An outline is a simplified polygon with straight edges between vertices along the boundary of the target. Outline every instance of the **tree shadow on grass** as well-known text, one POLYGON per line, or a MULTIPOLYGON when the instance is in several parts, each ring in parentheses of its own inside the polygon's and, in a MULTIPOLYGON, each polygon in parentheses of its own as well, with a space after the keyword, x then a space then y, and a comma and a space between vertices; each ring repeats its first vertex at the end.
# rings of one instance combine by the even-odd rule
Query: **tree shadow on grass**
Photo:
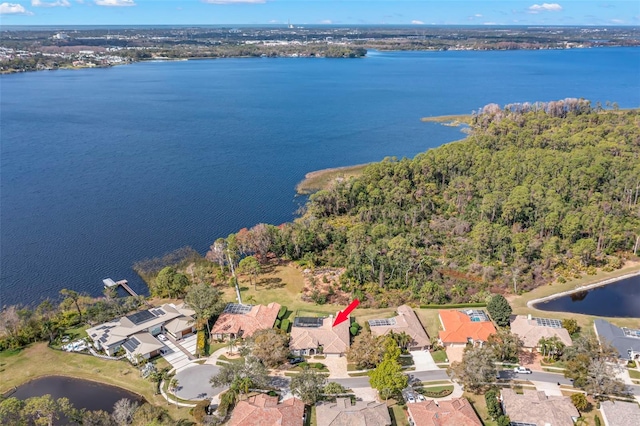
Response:
POLYGON ((270 278, 265 278, 261 279, 258 283, 258 286, 262 286, 266 288, 267 289, 275 289, 282 288, 286 285, 281 278, 276 277, 272 277, 270 278))

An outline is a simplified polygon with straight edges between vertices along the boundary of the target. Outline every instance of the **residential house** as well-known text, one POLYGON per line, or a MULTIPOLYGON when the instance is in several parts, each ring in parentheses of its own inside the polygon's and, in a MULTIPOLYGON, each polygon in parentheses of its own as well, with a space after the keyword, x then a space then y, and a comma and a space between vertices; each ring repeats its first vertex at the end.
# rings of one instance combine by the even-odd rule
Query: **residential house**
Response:
POLYGON ((512 424, 522 424, 534 426, 573 426, 580 415, 568 396, 547 396, 544 391, 538 391, 525 389, 523 394, 517 394, 513 389, 503 389, 501 392, 501 400, 504 413, 509 417, 512 424))
POLYGON ((166 304, 159 307, 137 312, 109 322, 97 325, 86 330, 97 349, 105 351, 109 355, 113 356, 121 347, 134 363, 138 356, 148 359, 159 354, 164 346, 155 336, 164 332, 165 325, 172 324, 172 335, 182 337, 194 331, 193 320, 192 316, 194 312, 183 304, 178 305, 166 304))
POLYGON ((562 327, 562 322, 556 319, 538 318, 536 317, 519 315, 517 316, 512 316, 510 326, 512 333, 516 334, 523 342, 523 346, 531 351, 539 347, 539 342, 542 338, 547 339, 555 337, 566 346, 571 346, 572 342, 571 338, 567 330, 562 327))
POLYGON ((640 408, 637 402, 611 401, 605 401, 600 403, 600 409, 605 426, 636 426, 640 425, 640 408))
POLYGON ((402 305, 397 308, 397 315, 391 318, 385 319, 377 319, 368 321, 371 331, 374 336, 379 336, 391 333, 405 333, 413 339, 409 345, 409 350, 420 350, 427 349, 431 346, 429 337, 415 313, 411 307, 407 305, 402 305))
POLYGON ((339 398, 334 402, 329 402, 319 403, 316 407, 316 422, 317 426, 389 426, 392 424, 389 412, 386 403, 382 402, 357 401, 352 405, 350 398, 339 398))
POLYGON ((447 425, 456 426, 481 426, 483 425, 469 402, 466 398, 455 398, 447 401, 443 401, 429 400, 429 401, 407 404, 410 421, 415 426, 443 426, 447 425))
POLYGON ((226 306, 223 312, 218 318, 211 331, 212 337, 219 340, 251 337, 256 331, 266 329, 272 328, 277 318, 281 305, 277 303, 273 302, 267 305, 253 305, 235 304, 231 303, 226 306))
POLYGON ((305 406, 303 402, 296 398, 290 398, 280 403, 277 396, 269 396, 264 394, 260 394, 238 402, 232 412, 230 420, 226 424, 229 426, 302 426, 304 421, 305 411, 305 406))
POLYGON ((489 336, 497 332, 495 327, 484 310, 467 310, 463 311, 455 310, 439 310, 439 318, 443 329, 439 333, 439 337, 440 343, 444 346, 463 346, 467 344, 478 345, 482 345, 487 341, 489 336))
POLYGON ((601 344, 606 342, 614 347, 617 351, 620 359, 627 360, 636 359, 640 357, 640 330, 617 327, 609 322, 602 319, 594 319, 594 326, 596 333, 601 344))
POLYGON ((325 318, 307 317, 295 317, 291 331, 290 349, 294 355, 314 355, 318 353, 322 353, 328 356, 344 356, 350 345, 350 318, 333 327, 334 317, 330 316, 325 318))

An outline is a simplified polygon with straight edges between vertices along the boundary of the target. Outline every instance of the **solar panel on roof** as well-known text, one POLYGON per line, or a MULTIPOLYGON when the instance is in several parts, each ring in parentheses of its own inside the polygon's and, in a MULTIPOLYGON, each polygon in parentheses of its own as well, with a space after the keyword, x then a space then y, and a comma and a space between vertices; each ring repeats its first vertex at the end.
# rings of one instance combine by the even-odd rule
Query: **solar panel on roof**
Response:
POLYGON ((561 321, 556 319, 538 318, 533 318, 536 322, 538 326, 544 326, 552 328, 564 328, 562 327, 562 323, 561 321))
POLYGON ((225 313, 236 314, 245 314, 252 310, 253 305, 236 304, 230 303, 225 307, 224 312, 225 313))
POLYGON ((90 336, 94 338, 98 336, 96 335, 98 334, 94 333, 90 336))
POLYGON ((99 340, 101 341, 99 342, 105 343, 107 340, 106 336, 102 336, 99 340))
POLYGON ((161 309, 157 309, 156 311, 159 316, 165 315, 166 313, 165 311, 161 309))
POLYGON ((133 352, 140 344, 140 343, 137 339, 133 338, 130 338, 130 339, 124 342, 123 345, 129 352, 133 352))
POLYGON ((379 319, 369 320, 368 322, 371 327, 382 326, 392 326, 396 324, 396 322, 395 318, 390 318, 386 319, 379 319))
POLYGON ((105 325, 101 326, 95 329, 97 330, 101 330, 107 328, 107 326, 103 326, 105 325))
POLYGON ((319 327, 323 326, 324 318, 318 317, 295 317, 294 320, 294 327, 319 327))
POLYGON ((143 323, 152 319, 156 317, 150 312, 148 311, 141 311, 136 313, 135 313, 126 317, 128 319, 132 322, 137 325, 143 323))

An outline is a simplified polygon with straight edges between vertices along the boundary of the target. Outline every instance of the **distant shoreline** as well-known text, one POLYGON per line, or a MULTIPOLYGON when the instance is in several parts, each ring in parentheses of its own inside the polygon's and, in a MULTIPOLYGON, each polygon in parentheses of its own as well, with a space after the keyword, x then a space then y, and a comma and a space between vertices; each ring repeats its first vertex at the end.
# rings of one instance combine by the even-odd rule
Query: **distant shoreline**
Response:
POLYGON ((361 175, 364 168, 373 163, 367 163, 356 165, 324 169, 310 172, 306 174, 304 179, 296 185, 296 191, 298 195, 308 195, 323 189, 329 188, 330 184, 340 179, 347 179, 361 175))

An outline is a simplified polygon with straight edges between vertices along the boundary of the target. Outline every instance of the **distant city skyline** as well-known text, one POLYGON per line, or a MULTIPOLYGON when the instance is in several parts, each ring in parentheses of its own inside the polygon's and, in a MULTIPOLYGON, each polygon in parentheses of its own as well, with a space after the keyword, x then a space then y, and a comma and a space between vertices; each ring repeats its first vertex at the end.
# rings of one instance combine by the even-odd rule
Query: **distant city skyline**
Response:
POLYGON ((0 21, 2 25, 194 25, 277 24, 310 25, 314 24, 335 25, 413 25, 417 28, 432 25, 596 25, 601 26, 624 25, 640 25, 640 0, 595 1, 561 0, 556 2, 495 0, 491 1, 418 0, 231 0, 11 0, 6 2, 0 2, 0 21))

